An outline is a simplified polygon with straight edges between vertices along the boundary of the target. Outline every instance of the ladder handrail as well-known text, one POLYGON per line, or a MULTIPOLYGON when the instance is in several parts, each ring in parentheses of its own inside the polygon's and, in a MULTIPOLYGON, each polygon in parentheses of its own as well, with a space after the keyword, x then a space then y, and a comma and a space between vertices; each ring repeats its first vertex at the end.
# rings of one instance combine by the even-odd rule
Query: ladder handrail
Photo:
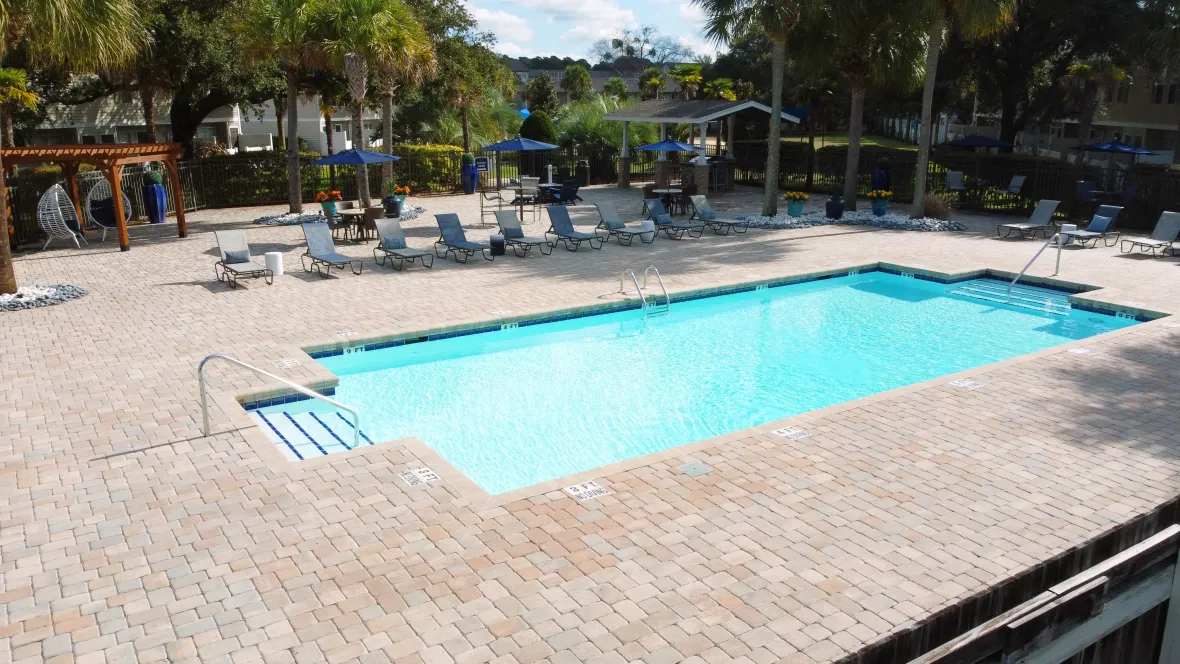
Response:
POLYGON ((204 436, 210 436, 210 425, 207 404, 207 391, 204 370, 205 366, 210 360, 219 359, 249 370, 255 373, 277 381, 294 390, 309 397, 321 400, 335 407, 350 413, 353 419, 354 449, 359 446, 360 424, 359 415, 356 409, 347 406, 316 392, 291 381, 224 354, 213 354, 204 358, 199 364, 198 369, 202 414, 203 432, 204 436))
POLYGON ((665 299, 665 307, 670 308, 670 297, 657 268, 653 265, 650 265, 645 268, 643 287, 646 288, 649 273, 653 271, 663 292, 665 299))
POLYGON ((1055 240, 1059 240, 1060 234, 1056 233, 1047 239, 1041 247, 1013 280, 1008 284, 1006 298, 1010 303, 1011 297, 1012 289, 1020 279, 1039 257, 1050 244, 1055 240))
POLYGON ((641 299, 642 307, 646 315, 646 311, 648 304, 645 296, 632 269, 624 269, 620 274, 620 282, 619 293, 625 293, 623 286, 624 282, 623 278, 629 275, 641 299))

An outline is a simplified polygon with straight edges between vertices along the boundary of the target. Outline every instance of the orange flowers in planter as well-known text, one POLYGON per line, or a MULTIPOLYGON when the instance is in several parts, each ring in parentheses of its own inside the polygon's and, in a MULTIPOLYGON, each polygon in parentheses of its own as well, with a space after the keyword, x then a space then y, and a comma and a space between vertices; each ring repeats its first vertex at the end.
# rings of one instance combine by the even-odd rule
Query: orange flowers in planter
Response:
POLYGON ((322 191, 318 192, 315 198, 315 202, 321 203, 333 201, 343 201, 340 191, 336 190, 332 190, 330 191, 322 191))

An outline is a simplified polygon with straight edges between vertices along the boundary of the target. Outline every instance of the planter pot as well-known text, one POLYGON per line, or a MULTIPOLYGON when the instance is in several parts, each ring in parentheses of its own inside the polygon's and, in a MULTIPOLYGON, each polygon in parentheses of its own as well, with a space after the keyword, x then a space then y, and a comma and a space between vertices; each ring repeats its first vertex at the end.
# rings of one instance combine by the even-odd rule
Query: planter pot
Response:
POLYGON ((155 224, 164 223, 167 212, 167 202, 165 189, 163 185, 159 184, 144 184, 142 191, 146 214, 150 223, 155 224))
POLYGON ((844 211, 844 203, 841 197, 837 196, 834 196, 826 202, 825 209, 827 217, 833 219, 841 219, 844 211))
POLYGON ((336 210, 337 210, 335 201, 329 201, 325 202, 321 202, 321 206, 324 213, 325 217, 330 219, 336 215, 336 210))
POLYGON ((404 197, 397 195, 390 195, 385 197, 382 201, 386 217, 399 218, 402 207, 402 200, 404 197))
POLYGON ((474 164, 462 165, 462 178, 465 194, 471 194, 475 193, 478 181, 478 172, 474 164))
POLYGON ((875 216, 884 216, 888 211, 888 200, 871 200, 872 211, 875 216))
POLYGON ((800 217, 803 213, 804 205, 805 205, 803 201, 787 201, 787 212, 790 217, 800 217))

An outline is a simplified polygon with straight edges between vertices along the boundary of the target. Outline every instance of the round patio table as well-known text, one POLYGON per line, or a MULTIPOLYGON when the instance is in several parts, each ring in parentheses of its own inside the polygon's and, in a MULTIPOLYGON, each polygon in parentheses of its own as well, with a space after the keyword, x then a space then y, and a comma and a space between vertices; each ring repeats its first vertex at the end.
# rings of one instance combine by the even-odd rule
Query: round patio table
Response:
POLYGON ((358 241, 363 236, 363 221, 365 211, 362 209, 345 209, 336 211, 341 218, 346 220, 353 225, 353 231, 352 235, 354 241, 358 241))
POLYGON ((660 196, 666 210, 671 214, 674 212, 674 197, 682 193, 682 189, 678 188, 665 188, 661 189, 655 189, 651 192, 660 196))

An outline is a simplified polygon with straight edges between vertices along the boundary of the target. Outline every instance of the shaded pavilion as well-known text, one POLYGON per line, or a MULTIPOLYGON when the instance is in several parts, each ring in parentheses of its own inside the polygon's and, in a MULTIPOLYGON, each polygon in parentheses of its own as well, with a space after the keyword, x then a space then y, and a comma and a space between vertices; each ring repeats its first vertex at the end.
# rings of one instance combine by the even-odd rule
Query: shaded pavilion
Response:
POLYGON ((154 143, 150 144, 123 144, 30 146, 0 150, 0 156, 6 169, 23 164, 53 163, 61 166, 79 220, 85 219, 79 198, 77 175, 82 164, 91 164, 103 173, 112 185, 114 214, 121 251, 129 251, 130 245, 121 180, 123 166, 153 162, 162 162, 167 170, 172 188, 179 238, 187 237, 187 227, 177 162, 184 150, 180 143, 154 143))

